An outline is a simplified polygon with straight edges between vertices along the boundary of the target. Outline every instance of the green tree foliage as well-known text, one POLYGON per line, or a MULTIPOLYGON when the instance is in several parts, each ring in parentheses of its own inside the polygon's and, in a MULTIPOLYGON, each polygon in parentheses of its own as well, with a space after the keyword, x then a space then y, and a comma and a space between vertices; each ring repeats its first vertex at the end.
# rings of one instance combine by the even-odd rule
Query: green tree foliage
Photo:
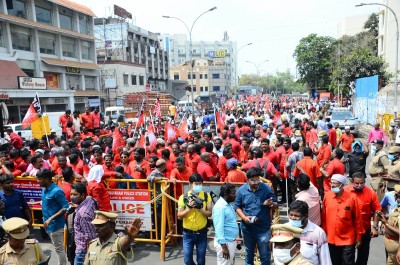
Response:
POLYGON ((293 57, 296 59, 298 70, 300 77, 299 81, 304 84, 308 85, 309 87, 326 88, 329 86, 331 80, 332 64, 332 56, 335 51, 335 38, 324 36, 318 36, 315 34, 311 34, 306 37, 301 39, 294 52, 293 57))
POLYGON ((244 85, 257 86, 262 88, 267 93, 272 91, 276 91, 280 94, 289 94, 293 92, 305 93, 306 89, 305 85, 300 83, 295 80, 294 76, 287 72, 277 72, 276 75, 266 75, 262 76, 252 75, 243 75, 240 77, 239 84, 244 85))

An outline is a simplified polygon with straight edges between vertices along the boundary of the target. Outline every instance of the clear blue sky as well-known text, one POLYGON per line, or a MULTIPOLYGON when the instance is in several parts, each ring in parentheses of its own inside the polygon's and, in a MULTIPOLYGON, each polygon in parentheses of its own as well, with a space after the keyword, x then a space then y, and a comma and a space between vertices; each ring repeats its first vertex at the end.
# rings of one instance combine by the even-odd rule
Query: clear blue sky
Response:
POLYGON ((178 17, 191 25, 194 19, 203 12, 216 5, 217 9, 204 15, 197 21, 193 31, 193 40, 205 40, 209 41, 222 40, 224 31, 228 32, 231 41, 237 41, 239 47, 251 41, 254 44, 239 51, 239 74, 256 73, 254 65, 245 62, 246 60, 258 63, 265 60, 270 60, 259 68, 262 73, 272 73, 276 71, 284 71, 288 68, 295 74, 295 61, 292 56, 294 50, 300 39, 312 33, 335 37, 337 33, 337 24, 346 17, 369 14, 380 10, 378 6, 355 7, 355 5, 364 1, 352 0, 248 0, 194 0, 190 1, 176 0, 151 0, 143 1, 121 0, 114 0, 112 4, 105 0, 80 0, 79 2, 91 8, 98 17, 110 16, 114 3, 128 10, 136 19, 136 25, 153 32, 174 34, 187 33, 186 29, 179 21, 161 18, 163 14, 178 17))

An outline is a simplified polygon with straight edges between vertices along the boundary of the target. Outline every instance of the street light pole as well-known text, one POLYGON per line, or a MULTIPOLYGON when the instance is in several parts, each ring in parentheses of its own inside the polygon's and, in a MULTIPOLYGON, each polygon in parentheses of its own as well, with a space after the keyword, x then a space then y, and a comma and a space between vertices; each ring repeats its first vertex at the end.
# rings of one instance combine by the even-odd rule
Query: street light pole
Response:
POLYGON ((357 7, 369 5, 376 5, 383 6, 390 10, 392 13, 395 19, 396 25, 396 43, 395 62, 395 71, 394 90, 394 117, 397 118, 398 107, 397 102, 397 97, 398 91, 397 93, 398 85, 398 67, 399 47, 399 28, 398 19, 396 14, 393 9, 388 6, 384 4, 378 3, 361 3, 355 6, 357 7))
POLYGON ((254 43, 250 43, 246 44, 242 46, 236 51, 235 56, 235 62, 236 60, 235 67, 235 88, 236 86, 235 91, 235 97, 237 93, 236 94, 238 87, 238 79, 239 79, 237 74, 238 62, 237 56, 238 56, 239 51, 245 47, 252 45, 254 43))
POLYGON ((258 64, 255 63, 250 61, 246 61, 247 63, 251 63, 252 64, 256 67, 257 73, 256 72, 257 76, 257 81, 260 81, 258 80, 259 78, 259 68, 261 65, 262 64, 269 61, 270 60, 265 60, 263 61, 258 64))
POLYGON ((190 54, 189 52, 190 58, 190 68, 191 88, 191 96, 192 110, 192 114, 193 120, 195 115, 194 110, 194 99, 193 80, 193 60, 192 41, 192 34, 193 28, 198 19, 205 14, 209 12, 213 11, 218 8, 216 7, 214 7, 200 14, 194 21, 190 29, 184 21, 176 17, 170 16, 161 16, 164 18, 170 18, 175 19, 183 23, 185 26, 189 34, 189 40, 190 54))

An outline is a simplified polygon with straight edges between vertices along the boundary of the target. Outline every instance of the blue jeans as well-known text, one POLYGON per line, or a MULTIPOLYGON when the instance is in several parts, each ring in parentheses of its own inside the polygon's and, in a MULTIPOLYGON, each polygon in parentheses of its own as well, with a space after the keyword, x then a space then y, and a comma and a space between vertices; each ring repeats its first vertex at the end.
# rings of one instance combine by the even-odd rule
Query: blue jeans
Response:
POLYGON ((84 263, 86 252, 79 252, 75 253, 74 265, 83 265, 84 263))
POLYGON ((270 265, 270 251, 269 246, 270 234, 270 230, 267 231, 262 233, 256 233, 258 234, 251 233, 246 229, 242 228, 242 232, 244 243, 246 249, 245 264, 248 265, 254 265, 254 253, 256 245, 257 245, 261 263, 261 265, 270 265))
POLYGON ((205 231, 198 234, 193 233, 191 232, 183 231, 183 242, 184 264, 187 265, 195 265, 196 263, 194 263, 193 258, 193 250, 195 245, 196 247, 196 255, 197 261, 197 265, 205 265, 205 259, 207 244, 207 232, 205 231))

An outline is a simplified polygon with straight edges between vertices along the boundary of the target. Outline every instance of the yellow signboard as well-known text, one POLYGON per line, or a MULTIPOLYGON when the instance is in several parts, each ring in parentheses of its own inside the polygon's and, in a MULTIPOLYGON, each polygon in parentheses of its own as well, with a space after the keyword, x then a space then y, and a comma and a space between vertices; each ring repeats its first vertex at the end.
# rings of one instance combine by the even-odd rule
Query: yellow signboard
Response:
POLYGON ((48 136, 50 134, 49 117, 47 116, 43 116, 31 124, 32 136, 33 138, 40 139, 42 138, 42 136, 46 135, 46 131, 47 133, 48 136), (44 126, 45 124, 45 128, 44 126), (45 129, 46 127, 46 130, 45 129))
POLYGON ((216 50, 215 53, 214 57, 217 58, 225 58, 226 56, 226 50, 216 50))

